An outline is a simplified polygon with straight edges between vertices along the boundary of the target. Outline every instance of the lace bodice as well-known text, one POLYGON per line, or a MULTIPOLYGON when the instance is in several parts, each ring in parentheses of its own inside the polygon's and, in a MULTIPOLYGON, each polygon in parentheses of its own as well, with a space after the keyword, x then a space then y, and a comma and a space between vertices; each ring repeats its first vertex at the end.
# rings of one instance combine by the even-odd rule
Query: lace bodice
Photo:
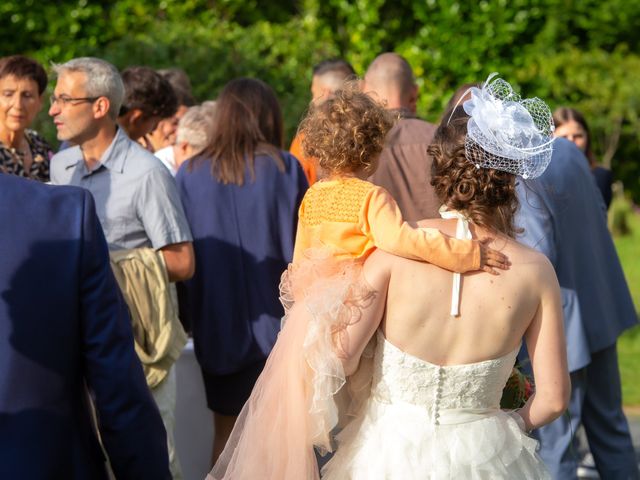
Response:
POLYGON ((322 471, 322 480, 387 480, 391 479, 414 480, 444 480, 459 479, 480 480, 513 479, 546 480, 551 479, 536 451, 538 443, 524 433, 524 423, 517 412, 506 412, 499 409, 499 401, 503 387, 512 369, 517 349, 499 358, 475 363, 442 367, 422 360, 404 352, 389 342, 378 332, 376 352, 373 359, 373 390, 365 405, 337 436, 338 449, 322 471))
POLYGON ((386 340, 382 333, 378 331, 378 344, 374 360, 372 395, 378 401, 391 404, 403 402, 422 407, 426 410, 433 422, 438 424, 441 411, 460 409, 468 411, 498 409, 500 400, 504 386, 512 370, 518 349, 499 358, 470 364, 447 366, 439 366, 420 359, 406 353, 386 340))

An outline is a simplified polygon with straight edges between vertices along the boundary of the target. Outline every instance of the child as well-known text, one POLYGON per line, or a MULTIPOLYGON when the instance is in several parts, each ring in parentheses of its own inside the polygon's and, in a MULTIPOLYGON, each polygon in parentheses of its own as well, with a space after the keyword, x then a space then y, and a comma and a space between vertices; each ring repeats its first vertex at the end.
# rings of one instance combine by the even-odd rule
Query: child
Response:
POLYGON ((325 180, 315 184, 307 191, 299 211, 299 219, 293 263, 299 262, 309 248, 328 248, 336 259, 350 258, 363 260, 377 247, 394 254, 416 260, 424 260, 449 270, 462 273, 474 270, 483 270, 494 273, 493 267, 505 268, 507 262, 503 255, 474 240, 455 240, 434 229, 413 229, 403 219, 396 203, 386 190, 364 180, 375 171, 386 133, 392 126, 389 114, 364 93, 346 89, 338 92, 335 97, 314 108, 302 123, 301 130, 304 135, 303 147, 307 153, 318 159, 321 168, 327 176, 325 180))
POLYGON ((208 479, 227 479, 314 480, 319 477, 313 446, 323 452, 331 449, 330 432, 338 424, 338 409, 334 397, 347 381, 339 356, 340 349, 349 340, 342 336, 346 326, 358 320, 361 309, 366 307, 373 294, 362 274, 362 263, 376 247, 404 257, 428 261, 452 271, 463 272, 480 269, 494 273, 493 267, 507 268, 506 256, 487 248, 482 242, 453 239, 433 229, 413 229, 404 221, 394 200, 385 190, 364 180, 375 170, 377 159, 392 123, 388 113, 365 94, 347 87, 319 106, 313 108, 302 123, 305 153, 316 158, 328 177, 312 186, 301 203, 293 262, 282 276, 281 298, 286 311, 281 332, 249 400, 242 411, 227 445, 208 479), (288 455, 273 455, 271 449, 288 452, 288 455))

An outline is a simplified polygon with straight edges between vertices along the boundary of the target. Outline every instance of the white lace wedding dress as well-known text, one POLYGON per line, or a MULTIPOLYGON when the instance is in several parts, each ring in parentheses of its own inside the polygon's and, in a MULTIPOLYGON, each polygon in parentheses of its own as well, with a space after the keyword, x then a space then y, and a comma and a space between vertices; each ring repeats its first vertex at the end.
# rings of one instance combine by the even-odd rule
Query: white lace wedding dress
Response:
POLYGON ((517 350, 499 358, 471 364, 448 366, 438 366, 407 354, 389 342, 378 331, 378 344, 374 360, 374 370, 371 394, 363 410, 338 436, 338 447, 335 455, 322 470, 322 478, 327 480, 426 479, 472 480, 477 479, 542 479, 550 478, 541 460, 536 454, 537 442, 524 433, 522 420, 517 414, 504 412, 498 408, 503 388, 512 370, 517 350))

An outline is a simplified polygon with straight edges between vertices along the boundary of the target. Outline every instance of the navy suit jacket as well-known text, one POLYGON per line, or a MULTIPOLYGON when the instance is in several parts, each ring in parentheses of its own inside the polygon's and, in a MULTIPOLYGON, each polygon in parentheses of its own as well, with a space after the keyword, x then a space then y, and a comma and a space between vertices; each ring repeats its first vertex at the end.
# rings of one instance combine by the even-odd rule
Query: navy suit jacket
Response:
POLYGON ((87 391, 93 396, 102 440, 117 478, 169 478, 165 431, 155 403, 151 397, 135 352, 128 313, 110 268, 107 247, 90 193, 77 187, 54 187, 0 173, 0 479, 106 479, 104 458, 92 426, 87 391))
POLYGON ((549 166, 542 176, 534 180, 520 180, 517 188, 521 207, 515 222, 525 230, 518 240, 544 253, 554 266, 561 287, 569 366, 569 371, 575 371, 589 364, 592 354, 614 344, 621 333, 638 322, 631 296, 611 237, 607 227, 606 208, 584 156, 574 144, 558 137, 555 142, 553 155, 549 166))

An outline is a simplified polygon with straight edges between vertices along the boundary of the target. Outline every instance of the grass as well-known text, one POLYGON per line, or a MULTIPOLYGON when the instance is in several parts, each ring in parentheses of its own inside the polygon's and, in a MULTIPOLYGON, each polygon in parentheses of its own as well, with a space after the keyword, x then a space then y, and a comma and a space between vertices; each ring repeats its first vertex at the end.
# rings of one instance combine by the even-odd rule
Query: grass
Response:
POLYGON ((622 383, 623 403, 626 407, 640 407, 640 327, 637 326, 632 329, 624 333, 618 342, 618 349, 619 365, 622 383))
MULTIPOLYGON (((625 333, 618 341, 618 351, 620 371, 622 380, 623 402, 626 407, 640 407, 640 326, 636 326, 625 333)), ((628 215, 631 234, 615 238, 615 244, 635 304, 636 310, 640 312, 640 214, 633 212, 628 215)))

